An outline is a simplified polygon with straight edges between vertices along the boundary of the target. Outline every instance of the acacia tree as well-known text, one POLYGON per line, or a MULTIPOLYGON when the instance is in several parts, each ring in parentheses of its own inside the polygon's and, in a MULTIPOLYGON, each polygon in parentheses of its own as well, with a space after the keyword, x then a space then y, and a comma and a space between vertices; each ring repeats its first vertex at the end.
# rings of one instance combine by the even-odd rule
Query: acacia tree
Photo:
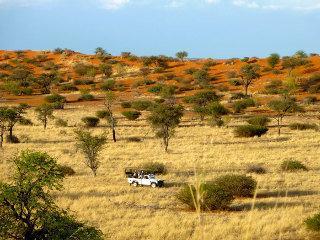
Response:
POLYGON ((253 81, 259 78, 260 78, 260 66, 257 64, 246 64, 240 69, 240 73, 239 76, 241 77, 241 81, 240 81, 243 86, 245 90, 245 94, 247 97, 248 93, 248 89, 249 87, 253 82, 253 81))
POLYGON ((302 108, 296 103, 295 99, 292 98, 288 96, 283 96, 281 99, 277 100, 270 101, 268 105, 270 109, 274 111, 275 113, 274 119, 277 121, 278 131, 278 135, 282 134, 281 133, 282 121, 285 116, 289 113, 293 113, 298 111, 302 111, 302 108))
POLYGON ((9 183, 0 182, 0 239, 30 240, 49 239, 75 239, 84 240, 89 239, 102 240, 102 235, 101 231, 78 222, 65 211, 61 210, 55 205, 54 200, 50 193, 54 190, 61 190, 62 186, 63 174, 60 167, 56 162, 57 161, 46 153, 38 152, 24 151, 19 156, 15 157, 13 161, 15 168, 13 177, 9 183))
POLYGON ((75 130, 77 142, 78 140, 77 147, 82 151, 85 156, 85 163, 92 171, 95 177, 97 174, 97 172, 99 165, 100 167, 99 154, 106 143, 106 139, 105 136, 94 136, 89 132, 87 131, 75 130))
POLYGON ((185 51, 181 51, 176 53, 176 57, 182 61, 183 62, 185 58, 189 57, 188 56, 188 53, 185 51))
POLYGON ((272 53, 267 59, 267 61, 270 67, 273 68, 280 62, 280 55, 276 53, 272 53))
POLYGON ((180 105, 158 104, 151 110, 151 114, 148 118, 148 120, 150 124, 156 133, 156 137, 162 138, 165 147, 165 151, 168 152, 168 149, 169 141, 174 134, 174 130, 179 124, 183 115, 183 107, 180 105))
POLYGON ((20 104, 20 105, 16 107, 8 108, 6 111, 7 129, 9 132, 8 140, 11 142, 14 142, 13 130, 15 125, 20 121, 25 120, 25 117, 22 115, 25 114, 25 111, 29 106, 25 104, 20 104))
POLYGON ((35 111, 37 114, 37 116, 38 120, 42 122, 45 130, 47 127, 47 125, 49 118, 53 118, 53 114, 54 108, 52 105, 53 104, 44 103, 36 108, 35 111))
POLYGON ((42 94, 50 94, 51 92, 51 88, 53 84, 57 82, 57 78, 58 78, 56 73, 52 72, 53 73, 45 73, 41 74, 39 78, 36 81, 36 82, 38 85, 42 94))

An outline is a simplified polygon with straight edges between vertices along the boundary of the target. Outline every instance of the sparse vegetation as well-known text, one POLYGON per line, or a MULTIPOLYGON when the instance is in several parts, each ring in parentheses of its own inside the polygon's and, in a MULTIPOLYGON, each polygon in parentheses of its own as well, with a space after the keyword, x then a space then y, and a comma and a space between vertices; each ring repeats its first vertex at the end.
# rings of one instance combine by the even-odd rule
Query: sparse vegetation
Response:
POLYGON ((231 175, 227 175, 221 176, 215 179, 214 182, 223 189, 228 192, 232 194, 232 196, 237 197, 252 197, 254 194, 257 184, 255 180, 252 177, 244 175, 229 174, 231 175))
POLYGON ((90 116, 82 118, 82 122, 84 123, 86 127, 96 127, 99 123, 100 119, 96 117, 93 117, 90 116))
POLYGON ((151 114, 148 118, 148 120, 153 128, 154 128, 157 137, 162 138, 166 153, 167 151, 168 153, 168 149, 169 141, 174 133, 174 129, 178 126, 183 115, 183 107, 181 106, 175 106, 164 104, 158 104, 152 109, 151 114))
POLYGON ((199 209, 205 211, 220 210, 224 210, 228 208, 231 203, 233 199, 232 193, 226 190, 220 186, 215 183, 210 182, 208 183, 203 183, 199 185, 201 186, 186 185, 178 192, 177 197, 178 200, 193 210, 199 209))
POLYGON ((268 132, 268 128, 264 127, 265 126, 249 125, 244 125, 236 127, 234 132, 236 137, 253 137, 257 136, 260 137, 268 132))
POLYGON ((301 170, 306 171, 308 170, 306 166, 299 161, 293 160, 287 160, 283 161, 281 165, 281 169, 284 171, 297 171, 301 170))
POLYGON ((99 157, 99 153, 102 151, 103 147, 106 143, 106 139, 104 135, 99 136, 95 136, 91 133, 87 131, 75 130, 77 142, 77 148, 81 150, 85 156, 85 163, 91 170, 94 176, 98 175, 97 174, 97 171, 100 165, 99 157))

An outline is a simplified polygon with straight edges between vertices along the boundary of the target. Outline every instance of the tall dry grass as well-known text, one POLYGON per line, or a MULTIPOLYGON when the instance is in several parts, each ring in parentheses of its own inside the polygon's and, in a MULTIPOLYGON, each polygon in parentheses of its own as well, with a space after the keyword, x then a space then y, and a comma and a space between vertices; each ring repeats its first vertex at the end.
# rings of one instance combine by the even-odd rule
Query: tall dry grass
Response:
MULTIPOLYGON (((60 128, 55 127, 52 121, 46 131, 39 125, 32 127, 18 126, 15 132, 24 143, 16 145, 5 144, 0 156, 0 179, 5 180, 11 173, 10 157, 24 149, 31 149, 45 151, 57 158, 59 162, 70 166, 76 171, 76 175, 65 179, 63 192, 54 192, 57 201, 60 206, 71 210, 80 219, 98 227, 103 231, 107 239, 213 239, 261 239, 270 240, 275 239, 298 240, 307 239, 308 235, 303 225, 304 219, 319 210, 320 200, 320 189, 319 178, 320 168, 319 153, 320 132, 310 131, 291 131, 285 128, 281 137, 277 137, 276 130, 271 130, 267 135, 260 138, 246 139, 234 138, 232 128, 215 128, 204 126, 196 126, 179 128, 170 143, 170 153, 166 155, 160 141, 154 138, 154 134, 144 121, 130 122, 120 119, 117 131, 119 138, 117 143, 112 142, 110 129, 103 125, 93 131, 97 133, 107 132, 110 139, 101 155, 101 166, 98 170, 98 175, 95 179, 83 161, 83 156, 75 148, 74 127, 60 128), (230 211, 216 212, 189 212, 177 202, 175 195, 181 184, 211 180, 219 175, 227 173, 245 173, 247 164, 263 163, 268 169, 267 175, 253 175, 258 182, 258 188, 253 199, 239 199, 235 200, 230 211), (137 166, 148 161, 157 161, 165 163, 169 171, 163 178, 168 185, 164 189, 154 189, 143 187, 133 188, 127 184, 124 174, 124 167, 137 166), (307 172, 284 173, 279 170, 280 163, 289 157, 303 162, 311 169, 307 172), (127 142, 126 137, 141 137, 143 142, 127 142)), ((93 115, 99 107, 87 109, 69 107, 65 110, 55 112, 56 116, 68 120, 70 125, 74 126, 81 122, 82 116, 93 115)), ((33 112, 28 115, 35 120, 33 112)), ((290 118, 286 121, 296 121, 290 118)))

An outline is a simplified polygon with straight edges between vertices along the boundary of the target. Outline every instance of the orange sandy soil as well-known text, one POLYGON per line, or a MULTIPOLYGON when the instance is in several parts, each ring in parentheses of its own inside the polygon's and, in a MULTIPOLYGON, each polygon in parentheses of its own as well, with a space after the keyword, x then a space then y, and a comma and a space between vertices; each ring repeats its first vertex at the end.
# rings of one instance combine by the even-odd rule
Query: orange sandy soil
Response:
MULTIPOLYGON (((30 59, 43 54, 47 56, 48 60, 60 65, 59 71, 65 80, 68 75, 71 80, 78 79, 83 79, 84 77, 77 76, 73 69, 74 64, 80 62, 87 63, 97 66, 102 62, 94 55, 87 55, 79 53, 73 53, 68 56, 65 56, 48 51, 36 51, 24 50, 24 58, 30 59)), ((235 59, 235 64, 231 65, 226 64, 227 60, 212 60, 218 64, 210 68, 209 73, 217 79, 211 82, 214 90, 217 89, 228 88, 222 94, 226 95, 237 92, 242 92, 244 88, 232 86, 228 81, 227 73, 231 71, 238 71, 245 63, 235 59)), ((115 78, 117 83, 121 83, 125 86, 124 91, 117 91, 116 94, 120 100, 131 100, 137 98, 154 98, 155 95, 147 91, 150 86, 146 86, 132 87, 133 83, 139 79, 142 79, 142 76, 133 76, 129 76, 115 78)), ((283 71, 282 74, 275 75, 270 72, 264 73, 263 71, 261 78, 255 81, 249 88, 249 92, 254 95, 259 102, 263 104, 276 96, 261 94, 266 84, 273 79, 286 80, 288 76, 288 70, 281 70, 281 65, 275 68, 283 71)), ((177 77, 191 80, 191 76, 186 74, 185 70, 189 68, 195 68, 200 69, 208 59, 203 59, 199 60, 182 62, 178 61, 169 62, 169 67, 165 73, 157 74, 151 74, 146 78, 157 81, 158 76, 168 73, 173 74, 177 77)), ((5 102, 11 104, 22 103, 27 103, 33 106, 40 104, 44 101, 44 95, 36 94, 29 96, 15 96, 2 93, 2 100, 0 91, 0 102, 5 102)), ((320 56, 309 57, 312 65, 307 67, 303 66, 294 70, 293 74, 299 81, 303 81, 313 74, 320 73, 320 56)), ((71 93, 65 92, 59 92, 67 97, 67 101, 71 104, 84 105, 101 104, 103 99, 103 93, 100 91, 91 91, 97 98, 97 100, 88 102, 81 101, 77 101, 80 93, 76 92, 71 93)), ((0 64, 5 63, 15 66, 12 60, 17 59, 17 54, 13 51, 0 50, 0 64), (3 58, 6 55, 10 57, 7 59, 3 58)), ((111 58, 125 64, 133 73, 137 73, 142 66, 141 61, 130 61, 116 56, 111 58)), ((22 62, 21 64, 26 65, 33 71, 35 76, 48 72, 42 68, 22 62)), ((195 89, 178 94, 176 98, 180 99, 185 96, 194 94, 199 89, 195 89)), ((301 100, 310 94, 300 91, 296 93, 297 99, 301 100)), ((257 59, 257 63, 263 68, 268 66, 266 59, 257 59)), ((179 86, 181 84, 171 79, 170 81, 164 81, 168 84, 179 86)), ((97 85, 102 82, 100 74, 94 78, 97 85)), ((10 74, 10 71, 0 70, 0 73, 5 73, 10 74)), ((88 86, 77 86, 81 89, 88 88, 88 86)), ((3 80, 0 79, 0 85, 3 80)), ((58 92, 54 88, 53 91, 58 92)), ((316 97, 320 98, 320 94, 316 97)))

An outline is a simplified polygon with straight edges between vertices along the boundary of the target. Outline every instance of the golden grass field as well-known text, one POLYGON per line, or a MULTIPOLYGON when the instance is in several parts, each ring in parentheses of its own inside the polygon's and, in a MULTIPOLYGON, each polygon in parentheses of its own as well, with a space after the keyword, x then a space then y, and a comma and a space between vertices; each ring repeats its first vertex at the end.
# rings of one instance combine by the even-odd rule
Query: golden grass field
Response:
MULTIPOLYGON (((233 128, 218 128, 198 125, 178 128, 169 146, 170 152, 165 153, 160 140, 155 138, 152 130, 144 120, 133 122, 120 119, 117 133, 119 140, 116 144, 111 141, 110 129, 102 124, 93 131, 97 133, 107 132, 110 138, 101 155, 101 166, 98 170, 98 176, 94 178, 89 168, 85 166, 81 152, 77 152, 75 146, 74 127, 56 127, 52 119, 46 132, 35 118, 34 113, 30 110, 29 115, 37 125, 32 127, 28 126, 16 126, 15 133, 24 142, 17 145, 4 144, 0 160, 0 180, 6 179, 11 173, 10 158, 21 150, 28 149, 44 151, 57 158, 59 163, 69 165, 76 171, 76 175, 65 179, 63 191, 53 193, 60 207, 69 209, 81 220, 100 228, 108 239, 153 239, 183 240, 190 239, 281 239, 285 240, 316 239, 305 230, 303 223, 304 219, 320 211, 320 132, 310 131, 293 131, 283 127, 283 134, 278 138, 275 129, 271 129, 268 134, 260 138, 245 139, 233 137, 233 128), (195 176, 189 173, 196 169, 197 177, 205 181, 226 173, 245 173, 247 165, 251 163, 262 163, 268 168, 268 173, 263 175, 252 174, 258 182, 257 199, 236 199, 232 205, 233 210, 222 212, 207 212, 201 214, 201 225, 197 214, 189 211, 177 202, 175 195, 181 184, 195 181, 195 176), (149 161, 155 161, 165 163, 168 169, 168 175, 161 176, 168 185, 160 190, 143 187, 133 188, 127 183, 124 173, 124 167, 136 166, 149 161), (282 161, 291 158, 301 161, 309 167, 309 172, 283 173, 278 169, 282 161), (143 141, 139 143, 128 142, 126 138, 131 136, 143 137, 143 141)), ((87 107, 68 106, 65 110, 55 112, 55 115, 69 121, 69 126, 73 126, 80 123, 82 117, 92 114, 103 106, 87 107)), ((285 122, 296 121, 297 117, 285 118, 285 122)), ((304 121, 304 117, 300 116, 297 120, 304 121)), ((185 117, 184 124, 190 121, 185 117)))

